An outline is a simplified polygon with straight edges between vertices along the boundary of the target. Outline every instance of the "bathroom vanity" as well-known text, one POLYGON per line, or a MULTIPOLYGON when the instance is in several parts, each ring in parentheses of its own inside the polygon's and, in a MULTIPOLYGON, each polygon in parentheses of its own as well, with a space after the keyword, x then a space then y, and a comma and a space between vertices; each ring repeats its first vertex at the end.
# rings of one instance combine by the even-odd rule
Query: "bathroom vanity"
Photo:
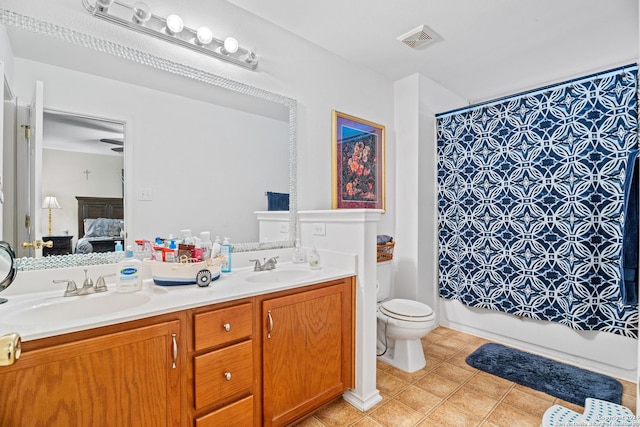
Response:
POLYGON ((255 276, 259 283, 253 284, 241 278, 223 278, 208 289, 170 290, 155 297, 159 302, 148 304, 148 313, 165 312, 152 315, 132 315, 135 319, 96 322, 99 326, 22 342, 22 356, 13 365, 0 367, 0 426, 34 425, 61 426, 77 425, 142 426, 283 426, 301 418, 335 398, 354 385, 354 362, 355 276, 341 272, 334 272, 311 281, 311 275, 300 282, 260 283, 272 276, 255 276), (181 309, 170 310, 170 301, 181 309), (237 298, 231 296, 235 287, 237 298))

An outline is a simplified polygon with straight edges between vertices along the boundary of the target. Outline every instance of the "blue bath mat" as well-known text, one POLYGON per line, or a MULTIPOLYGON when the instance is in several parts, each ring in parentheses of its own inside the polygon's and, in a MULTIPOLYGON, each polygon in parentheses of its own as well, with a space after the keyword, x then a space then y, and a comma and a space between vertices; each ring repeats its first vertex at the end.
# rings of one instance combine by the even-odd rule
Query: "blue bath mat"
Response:
POLYGON ((478 369, 545 393, 578 405, 584 406, 586 398, 590 397, 620 404, 622 396, 622 384, 614 378, 555 361, 533 354, 524 352, 498 344, 490 343, 481 346, 466 358, 466 362, 471 366, 478 369))

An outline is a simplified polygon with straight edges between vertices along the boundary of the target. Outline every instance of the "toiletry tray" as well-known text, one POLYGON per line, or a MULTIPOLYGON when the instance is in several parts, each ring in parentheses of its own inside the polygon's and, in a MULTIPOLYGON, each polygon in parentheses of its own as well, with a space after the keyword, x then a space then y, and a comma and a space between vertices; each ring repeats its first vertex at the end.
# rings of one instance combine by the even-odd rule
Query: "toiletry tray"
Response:
POLYGON ((208 286, 210 282, 217 280, 220 276, 222 258, 220 257, 206 259, 205 261, 194 262, 186 257, 182 256, 180 261, 175 263, 158 261, 146 259, 145 261, 150 267, 154 283, 160 286, 170 286, 191 285, 196 284, 202 287, 208 286))

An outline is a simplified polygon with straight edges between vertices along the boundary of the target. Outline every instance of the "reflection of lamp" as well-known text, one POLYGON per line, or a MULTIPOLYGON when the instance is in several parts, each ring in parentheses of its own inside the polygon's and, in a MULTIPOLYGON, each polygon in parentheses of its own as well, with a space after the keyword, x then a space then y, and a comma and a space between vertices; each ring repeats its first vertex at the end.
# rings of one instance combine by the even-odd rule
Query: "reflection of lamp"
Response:
POLYGON ((48 236, 52 235, 52 214, 51 209, 62 209, 58 202, 55 196, 45 196, 42 205, 42 209, 48 209, 48 236))

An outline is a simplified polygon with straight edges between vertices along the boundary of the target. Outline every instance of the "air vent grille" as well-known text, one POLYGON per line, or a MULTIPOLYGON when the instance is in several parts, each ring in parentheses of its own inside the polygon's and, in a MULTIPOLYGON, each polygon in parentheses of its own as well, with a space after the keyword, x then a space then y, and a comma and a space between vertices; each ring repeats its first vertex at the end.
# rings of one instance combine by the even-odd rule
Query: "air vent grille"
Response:
POLYGON ((406 45, 413 49, 415 49, 425 45, 433 43, 441 39, 441 37, 436 33, 432 29, 425 25, 422 25, 411 31, 398 37, 397 39, 406 45))

